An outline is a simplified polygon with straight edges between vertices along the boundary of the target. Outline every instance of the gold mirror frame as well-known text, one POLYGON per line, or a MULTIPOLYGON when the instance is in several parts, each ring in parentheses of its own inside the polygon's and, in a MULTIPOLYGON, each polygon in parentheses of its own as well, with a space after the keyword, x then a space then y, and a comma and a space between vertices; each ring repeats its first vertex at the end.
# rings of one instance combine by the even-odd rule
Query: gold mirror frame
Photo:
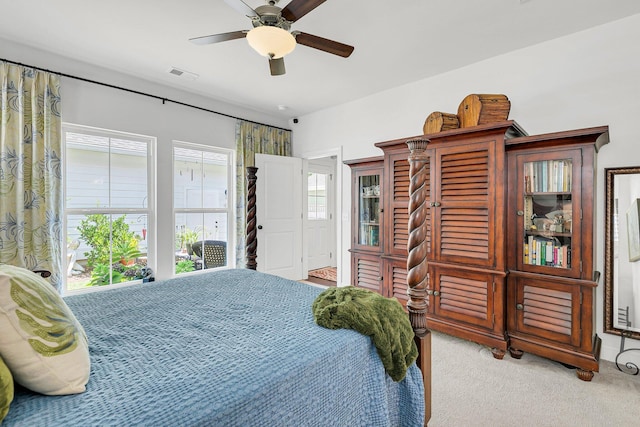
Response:
POLYGON ((606 186, 605 191, 606 206, 605 215, 605 277, 604 300, 605 304, 604 311, 604 332, 612 334, 620 335, 624 332, 625 336, 629 338, 640 339, 640 332, 625 330, 615 327, 614 299, 616 296, 615 292, 617 284, 614 277, 614 244, 613 240, 614 232, 615 195, 615 177, 621 175, 637 174, 640 175, 640 167, 620 167, 618 168, 609 168, 605 169, 606 186))

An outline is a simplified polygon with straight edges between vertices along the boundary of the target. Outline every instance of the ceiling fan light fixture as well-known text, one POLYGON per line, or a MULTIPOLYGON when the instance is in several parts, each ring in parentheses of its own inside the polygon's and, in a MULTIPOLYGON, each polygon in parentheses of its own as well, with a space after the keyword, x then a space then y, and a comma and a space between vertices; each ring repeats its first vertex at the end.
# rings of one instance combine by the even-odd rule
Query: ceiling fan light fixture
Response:
POLYGON ((247 33, 246 38, 250 46, 261 55, 267 57, 275 59, 281 58, 293 51, 296 45, 296 41, 293 35, 287 31, 281 28, 273 26, 260 26, 254 28, 247 33))

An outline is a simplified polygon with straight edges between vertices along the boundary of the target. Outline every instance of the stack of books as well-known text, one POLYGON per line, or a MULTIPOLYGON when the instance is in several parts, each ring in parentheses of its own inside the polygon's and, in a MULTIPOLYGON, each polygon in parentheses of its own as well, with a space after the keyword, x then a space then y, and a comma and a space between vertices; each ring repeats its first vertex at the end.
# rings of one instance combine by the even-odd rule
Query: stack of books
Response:
POLYGON ((569 268, 571 251, 569 245, 563 245, 556 239, 545 238, 545 237, 529 235, 524 243, 524 263, 531 265, 540 265, 561 268, 569 268))
POLYGON ((537 192, 571 192, 571 182, 572 164, 570 160, 548 160, 550 161, 530 162, 525 164, 525 191, 530 193, 537 192))

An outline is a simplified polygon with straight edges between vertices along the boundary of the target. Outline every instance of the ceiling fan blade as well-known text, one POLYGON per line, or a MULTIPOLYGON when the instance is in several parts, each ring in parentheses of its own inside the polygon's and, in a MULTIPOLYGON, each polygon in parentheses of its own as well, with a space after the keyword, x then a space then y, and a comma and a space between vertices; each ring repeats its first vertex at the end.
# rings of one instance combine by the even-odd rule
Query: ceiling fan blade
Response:
POLYGON ((283 75, 284 75, 286 71, 285 68, 284 59, 285 58, 281 57, 276 59, 269 58, 269 62, 270 72, 272 76, 283 75))
POLYGON ((281 12, 283 17, 289 21, 294 22, 301 18, 305 15, 313 10, 326 1, 327 0, 292 0, 281 12))
POLYGON ((295 32, 296 43, 303 45, 346 58, 350 56, 355 47, 341 43, 317 36, 301 32, 295 32))
POLYGON ((224 0, 228 5, 240 13, 249 17, 257 17, 258 15, 253 8, 249 6, 241 0, 224 0))
POLYGON ((199 37, 189 39, 193 44, 203 45, 222 42, 237 39, 246 37, 247 31, 233 31, 235 32, 222 33, 218 34, 199 37))

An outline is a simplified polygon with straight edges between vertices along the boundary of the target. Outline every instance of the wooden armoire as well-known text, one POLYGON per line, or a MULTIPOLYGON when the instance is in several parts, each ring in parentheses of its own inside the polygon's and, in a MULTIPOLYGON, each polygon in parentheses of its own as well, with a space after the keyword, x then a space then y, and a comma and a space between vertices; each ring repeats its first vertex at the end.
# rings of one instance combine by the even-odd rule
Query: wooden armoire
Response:
POLYGON ((514 121, 500 122, 375 143, 384 152, 382 157, 348 161, 353 176, 352 247, 352 285, 365 287, 406 302, 407 254, 409 212, 409 149, 406 141, 416 138, 428 140, 419 174, 425 185, 418 191, 426 206, 424 226, 420 231, 427 245, 427 327, 489 346, 496 358, 502 359, 508 349, 514 358, 527 351, 577 367, 580 379, 588 380, 598 368, 599 339, 594 335, 593 300, 597 273, 593 271, 595 154, 608 139, 608 128, 602 127, 530 136, 514 121), (371 213, 364 215, 362 208, 372 185, 364 177, 374 171, 379 175, 378 239, 366 240, 365 219, 372 219, 371 213), (531 264, 533 241, 549 250, 542 264, 531 264), (542 178, 547 188, 530 186, 542 178), (563 167, 562 174, 553 168, 563 167), (569 253, 561 260, 563 250, 569 253))

